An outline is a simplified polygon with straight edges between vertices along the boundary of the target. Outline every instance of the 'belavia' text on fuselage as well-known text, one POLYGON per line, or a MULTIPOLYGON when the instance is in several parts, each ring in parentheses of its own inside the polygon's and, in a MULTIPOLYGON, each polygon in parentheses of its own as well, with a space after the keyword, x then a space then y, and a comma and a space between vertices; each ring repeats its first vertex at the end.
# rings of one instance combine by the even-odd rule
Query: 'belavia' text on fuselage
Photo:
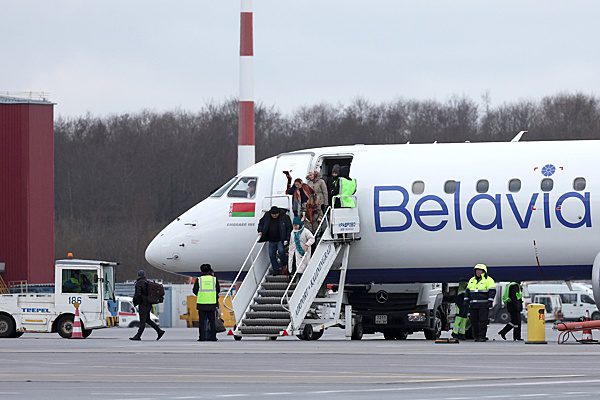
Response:
POLYGON ((465 218, 468 223, 475 228, 480 230, 503 229, 503 217, 502 208, 508 206, 515 221, 522 229, 527 229, 530 225, 535 210, 542 214, 545 228, 551 228, 552 222, 551 213, 554 213, 559 223, 568 228, 592 227, 590 193, 569 191, 556 198, 548 192, 531 194, 527 207, 519 208, 513 194, 478 194, 469 199, 464 212, 461 203, 460 182, 457 182, 452 201, 453 214, 444 199, 435 195, 427 195, 420 197, 413 207, 409 206, 410 197, 408 192, 403 186, 374 186, 374 213, 376 232, 400 232, 409 229, 414 222, 421 228, 428 231, 438 231, 443 229, 453 220, 455 230, 462 230, 465 218), (578 211, 576 217, 563 215, 563 205, 567 202, 578 211), (473 211, 478 207, 483 207, 490 210, 484 219, 473 211), (387 221, 387 216, 394 216, 392 224, 387 221), (399 213, 404 217, 399 219, 399 213))

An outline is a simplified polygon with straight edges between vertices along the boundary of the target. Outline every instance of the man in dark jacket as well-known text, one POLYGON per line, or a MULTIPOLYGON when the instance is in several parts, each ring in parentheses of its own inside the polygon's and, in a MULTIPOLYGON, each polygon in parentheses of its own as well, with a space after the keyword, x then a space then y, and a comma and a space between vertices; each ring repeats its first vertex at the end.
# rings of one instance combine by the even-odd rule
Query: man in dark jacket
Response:
POLYGON ((522 295, 522 291, 520 282, 510 282, 505 288, 503 295, 503 299, 512 320, 498 333, 506 341, 506 336, 513 328, 513 340, 518 341, 524 340, 521 337, 521 313, 523 309, 522 295))
POLYGON ((290 237, 292 229, 292 224, 290 218, 285 211, 273 206, 260 220, 258 226, 258 233, 260 237, 259 242, 269 242, 269 255, 274 275, 281 273, 282 267, 287 261, 287 257, 285 253, 285 247, 290 237))
POLYGON ((193 292, 197 297, 197 308, 199 316, 199 337, 198 341, 217 341, 216 334, 216 317, 218 306, 218 298, 220 290, 220 285, 214 274, 210 264, 202 264, 200 268, 200 276, 196 281, 193 288, 193 292), (206 329, 208 325, 208 330, 206 329))
POLYGON ((153 305, 148 302, 148 283, 144 269, 138 272, 138 277, 135 286, 135 293, 133 299, 134 306, 138 306, 139 313, 140 325, 137 334, 129 339, 135 341, 140 341, 145 328, 146 324, 150 325, 157 333, 157 341, 164 335, 165 331, 160 329, 158 325, 150 318, 150 313, 153 305))
POLYGON ((339 191, 340 189, 339 184, 340 166, 336 163, 332 168, 330 175, 327 180, 328 198, 328 204, 333 207, 334 205, 332 201, 332 197, 339 195, 339 191))

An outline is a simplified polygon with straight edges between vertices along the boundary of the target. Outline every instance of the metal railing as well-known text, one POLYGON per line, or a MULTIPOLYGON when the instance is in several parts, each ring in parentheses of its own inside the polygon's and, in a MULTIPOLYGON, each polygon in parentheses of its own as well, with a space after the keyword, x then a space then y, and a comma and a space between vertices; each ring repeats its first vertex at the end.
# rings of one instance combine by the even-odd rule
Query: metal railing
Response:
MULTIPOLYGON (((246 265, 251 258, 253 253, 255 249, 259 243, 260 237, 255 239, 255 240, 248 254, 244 260, 236 276, 232 282, 230 287, 223 299, 223 303, 224 307, 230 311, 234 310, 227 305, 226 300, 229 296, 230 300, 230 303, 233 304, 233 300, 232 291, 235 287, 236 282, 238 281, 240 277, 243 272, 246 265)), ((262 243, 258 252, 256 258, 252 259, 252 263, 250 265, 249 273, 254 263, 258 258, 258 254, 260 254, 265 244, 266 243, 262 243)))
MULTIPOLYGON (((296 277, 298 273, 299 266, 303 264, 308 254, 307 251, 301 260, 300 265, 297 265, 296 270, 289 282, 280 301, 280 305, 287 311, 290 312, 289 307, 285 306, 283 301, 287 301, 289 305, 289 297, 288 292, 296 277)), ((327 220, 329 224, 331 209, 330 205, 327 209, 321 222, 317 227, 315 235, 320 232, 323 225, 327 220)), ((317 244, 317 248, 319 246, 324 237, 324 233, 317 244)), ((292 266, 288 266, 289 269, 292 266)), ((290 247, 292 244, 290 242, 290 247)))

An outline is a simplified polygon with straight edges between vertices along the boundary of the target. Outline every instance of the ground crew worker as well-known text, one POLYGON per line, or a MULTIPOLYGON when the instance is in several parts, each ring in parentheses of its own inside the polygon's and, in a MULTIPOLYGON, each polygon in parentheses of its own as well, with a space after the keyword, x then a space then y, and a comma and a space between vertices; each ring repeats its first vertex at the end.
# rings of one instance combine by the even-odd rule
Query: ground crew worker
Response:
POLYGON ((150 313, 152 309, 152 304, 149 303, 148 298, 148 283, 144 269, 138 271, 138 277, 135 286, 133 301, 134 306, 138 306, 140 325, 137 333, 129 339, 135 341, 140 341, 143 333, 147 324, 155 330, 157 334, 157 341, 166 333, 150 318, 150 313))
POLYGON ((220 291, 220 286, 218 281, 214 275, 210 264, 202 264, 200 268, 201 276, 196 281, 193 288, 193 292, 197 297, 197 308, 199 316, 199 337, 198 341, 217 341, 216 334, 216 316, 218 305, 218 295, 220 291), (206 327, 207 323, 209 328, 207 333, 206 327))
POLYGON ((344 166, 341 170, 339 182, 339 191, 340 199, 339 203, 342 208, 356 208, 356 202, 354 196, 356 192, 357 186, 356 180, 349 177, 349 168, 344 166))
POLYGON ((520 282, 510 282, 505 288, 503 295, 503 302, 505 303, 511 318, 510 322, 498 333, 506 341, 506 336, 513 328, 513 340, 518 341, 524 340, 521 337, 521 313, 523 309, 522 294, 522 290, 520 282))
POLYGON ((489 310, 492 306, 496 292, 494 280, 488 276, 486 264, 478 264, 474 266, 475 276, 469 280, 465 293, 465 302, 469 307, 470 317, 472 325, 473 336, 476 342, 484 342, 488 340, 486 336, 489 319, 489 310))
POLYGON ((467 328, 467 325, 469 321, 468 316, 468 304, 466 304, 464 300, 467 284, 467 282, 459 282, 458 290, 455 303, 456 307, 456 311, 453 329, 452 337, 460 340, 464 340, 467 338, 465 336, 467 328))

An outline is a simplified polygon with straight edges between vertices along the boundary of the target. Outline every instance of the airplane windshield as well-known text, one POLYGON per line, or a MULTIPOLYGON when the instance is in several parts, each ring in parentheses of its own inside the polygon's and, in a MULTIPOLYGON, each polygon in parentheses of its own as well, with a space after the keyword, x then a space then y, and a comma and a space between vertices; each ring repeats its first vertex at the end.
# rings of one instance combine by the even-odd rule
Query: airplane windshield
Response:
POLYGON ((234 177, 225 184, 220 188, 213 192, 210 196, 210 197, 217 198, 222 196, 233 184, 236 181, 237 177, 234 177))

